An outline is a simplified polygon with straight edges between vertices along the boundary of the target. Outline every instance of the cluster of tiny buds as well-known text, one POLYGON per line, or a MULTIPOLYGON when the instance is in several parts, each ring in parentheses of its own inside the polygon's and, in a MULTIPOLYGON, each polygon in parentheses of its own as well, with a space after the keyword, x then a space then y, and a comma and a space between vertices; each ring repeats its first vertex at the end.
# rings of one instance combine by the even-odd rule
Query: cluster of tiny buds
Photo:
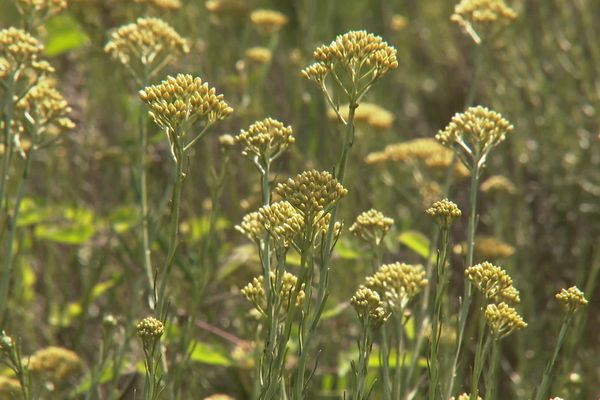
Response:
POLYGON ((164 331, 164 324, 159 320, 153 317, 147 317, 139 321, 136 325, 136 333, 143 341, 150 340, 150 341, 157 340, 163 335, 164 331))
POLYGON ((499 303, 502 302, 510 304, 519 304, 520 298, 518 290, 514 288, 512 279, 505 270, 486 261, 476 265, 469 267, 465 270, 465 275, 468 280, 475 285, 488 300, 499 303))
POLYGON ((61 347, 51 346, 37 351, 31 355, 28 361, 28 369, 33 372, 42 373, 50 380, 54 382, 61 382, 75 375, 81 371, 81 359, 75 352, 61 347))
MULTIPOLYGON (((464 394, 460 394, 456 399, 457 400, 468 400, 470 399, 470 395, 466 393, 462 393, 464 394)), ((477 400, 481 400, 483 399, 479 396, 477 396, 477 400)), ((449 399, 451 400, 455 400, 455 398, 454 396, 449 399)))
POLYGON ((378 246, 383 240, 388 231, 392 228, 394 221, 392 218, 386 217, 379 210, 371 209, 358 215, 355 222, 353 224, 349 229, 350 232, 373 246, 378 246))
POLYGON ((138 63, 149 68, 154 68, 158 65, 164 65, 165 61, 175 56, 189 52, 189 48, 186 40, 181 37, 171 26, 162 20, 157 18, 138 18, 136 22, 127 24, 120 27, 112 33, 109 41, 106 45, 104 50, 114 58, 123 64, 128 65, 133 62, 138 63))
POLYGON ((218 15, 229 15, 236 16, 244 14, 247 12, 247 5, 245 1, 239 0, 210 0, 206 2, 206 9, 211 13, 218 15))
POLYGON ((272 161, 281 155, 295 140, 291 126, 286 126, 281 122, 272 118, 267 118, 261 121, 257 121, 250 126, 247 131, 243 130, 235 137, 236 141, 244 146, 242 154, 261 158, 268 162, 272 161))
POLYGON ((584 293, 579 289, 575 285, 567 289, 561 289, 561 291, 555 295, 556 299, 566 306, 569 312, 574 312, 579 308, 587 305, 588 301, 585 297, 584 293))
POLYGON ((150 115, 160 128, 171 130, 178 133, 180 127, 193 125, 201 119, 206 118, 209 124, 228 117, 234 110, 223 100, 223 94, 216 94, 216 89, 210 87, 200 78, 185 74, 179 74, 175 77, 169 76, 159 84, 147 87, 140 91, 140 98, 150 107, 150 115))
POLYGON ((427 214, 436 219, 437 222, 440 226, 447 227, 453 222, 453 220, 461 216, 461 211, 456 204, 446 198, 439 201, 434 202, 432 206, 426 210, 427 214))
POLYGON ((181 8, 182 4, 180 0, 133 0, 137 3, 142 4, 147 4, 156 8, 166 10, 176 10, 181 8))
POLYGON ((53 72, 53 68, 46 62, 38 59, 43 50, 42 44, 35 38, 27 32, 21 29, 11 27, 6 29, 0 30, 0 59, 2 62, 0 65, 0 79, 25 67, 31 67, 37 71, 46 72, 53 72))
POLYGON ((260 220, 263 226, 280 246, 287 247, 294 242, 294 240, 300 236, 304 227, 304 218, 288 201, 280 201, 260 208, 258 212, 260 216, 260 220))
MULTIPOLYGON (((240 292, 245 296, 247 300, 251 302, 260 313, 265 313, 266 301, 264 287, 264 278, 262 275, 254 278, 240 292)), ((282 305, 285 311, 289 307, 293 294, 296 289, 297 281, 297 277, 289 272, 285 271, 281 281, 281 290, 276 294, 282 296, 282 305)), ((304 283, 296 295, 296 298, 294 303, 296 307, 300 307, 303 303, 305 295, 304 288, 304 283)), ((272 271, 270 274, 272 288, 276 283, 276 276, 272 271)))
POLYGON ((245 58, 249 61, 253 63, 261 65, 270 63, 272 56, 272 52, 268 48, 262 47, 254 47, 248 48, 245 52, 245 58))
POLYGON ((467 35, 469 35, 476 44, 482 44, 482 33, 484 38, 486 34, 493 33, 493 28, 499 28, 517 18, 517 14, 514 10, 507 6, 503 0, 463 0, 456 5, 451 20, 459 25, 467 35))
MULTIPOLYGON (((391 128, 395 119, 395 115, 391 112, 378 104, 367 102, 361 102, 355 111, 354 120, 357 123, 364 123, 378 131, 382 131, 391 128)), ((341 104, 337 111, 330 107, 327 112, 327 117, 333 121, 338 121, 338 111, 346 121, 348 118, 350 108, 349 104, 341 104)))
POLYGON ((387 319, 387 317, 384 305, 378 293, 372 289, 365 286, 361 285, 357 290, 350 300, 350 302, 354 308, 357 314, 363 323, 368 322, 371 326, 376 327, 381 326, 387 319))
POLYGON ((471 167, 473 165, 467 160, 472 159, 477 162, 484 160, 489 150, 502 142, 505 138, 507 133, 511 132, 515 128, 501 114, 481 106, 471 107, 463 113, 457 113, 452 119, 447 127, 436 135, 436 139, 443 145, 455 150, 467 167, 471 167))
POLYGON ((314 170, 303 172, 283 183, 278 184, 275 190, 276 193, 305 215, 315 216, 322 211, 326 212, 343 197, 347 195, 348 191, 328 172, 321 172, 314 170))
POLYGON ((15 2, 20 14, 26 17, 30 17, 34 16, 41 19, 45 19, 60 12, 61 11, 67 8, 68 4, 66 0, 16 0, 15 2))
POLYGON ((331 70, 339 66, 359 79, 364 77, 364 68, 368 70, 367 74, 372 74, 372 81, 378 78, 390 70, 398 67, 395 48, 389 45, 380 37, 364 31, 351 31, 337 37, 330 45, 324 45, 317 48, 314 53, 316 63, 301 71, 304 77, 321 85, 325 77, 331 70))
POLYGON ((496 304, 488 304, 485 310, 485 315, 487 323, 496 339, 500 339, 508 335, 514 331, 520 329, 527 327, 527 324, 514 308, 503 302, 496 304))
POLYGON ((366 286, 378 292, 389 308, 403 309, 413 297, 420 293, 427 284, 426 273, 422 265, 414 265, 397 262, 395 263, 382 265, 375 274, 366 278, 366 286))
POLYGON ((503 193, 511 195, 515 194, 517 191, 516 187, 513 182, 506 177, 501 175, 494 175, 483 181, 480 187, 481 191, 487 193, 499 194, 503 193))
POLYGON ((250 19, 253 24, 263 33, 269 35, 277 32, 284 26, 288 23, 288 19, 285 15, 280 12, 274 10, 264 9, 258 9, 250 12, 250 19))

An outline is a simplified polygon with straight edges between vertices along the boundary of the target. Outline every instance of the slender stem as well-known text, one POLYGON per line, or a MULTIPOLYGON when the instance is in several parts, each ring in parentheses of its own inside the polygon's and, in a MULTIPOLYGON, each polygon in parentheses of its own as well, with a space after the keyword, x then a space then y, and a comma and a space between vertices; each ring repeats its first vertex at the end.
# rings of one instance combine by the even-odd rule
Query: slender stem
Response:
POLYGON ((547 398, 551 383, 551 375, 559 353, 565 341, 568 330, 573 316, 573 312, 569 310, 561 327, 552 357, 546 365, 543 372, 542 380, 536 391, 535 400, 542 400, 547 398))
MULTIPOLYGON (((473 265, 474 239, 476 231, 477 198, 479 183, 480 166, 478 157, 474 157, 472 162, 471 173, 471 177, 469 199, 469 216, 467 232, 467 252, 465 265, 465 269, 473 265)), ((459 311, 458 322, 458 336, 454 359, 452 364, 448 388, 445 397, 447 398, 451 397, 455 383, 459 359, 470 306, 472 299, 472 286, 469 280, 465 284, 461 307, 459 311)))
POLYGON ((8 215, 8 219, 9 231, 5 246, 4 263, 2 273, 2 278, 0 282, 0 321, 5 321, 5 317, 6 307, 8 300, 9 285, 13 267, 14 255, 13 243, 16 235, 17 225, 21 203, 24 192, 24 184, 28 178, 31 163, 35 150, 35 146, 32 146, 27 154, 24 167, 21 178, 18 184, 17 194, 12 215, 8 215))
MULTIPOLYGON (((470 400, 477 400, 478 396, 478 387, 481 374, 485 360, 484 347, 485 325, 485 318, 481 315, 477 315, 479 320, 478 329, 478 337, 473 370, 472 375, 470 398, 470 400)), ((486 342, 486 348, 488 344, 489 336, 486 342)))
POLYGON ((401 399, 404 388, 402 384, 403 380, 404 356, 404 308, 402 307, 398 310, 398 314, 393 317, 395 321, 395 331, 397 340, 396 343, 396 353, 394 377, 392 391, 393 398, 397 400, 401 399))
POLYGON ((13 100, 15 92, 15 79, 13 75, 6 86, 5 100, 3 112, 4 133, 3 137, 4 143, 4 150, 2 162, 2 169, 0 179, 0 210, 4 210, 4 202, 5 188, 9 173, 11 154, 12 156, 12 141, 11 132, 14 113, 14 104, 13 100))
POLYGON ((428 395, 429 400, 433 400, 441 398, 441 389, 439 383, 440 362, 438 353, 443 323, 443 302, 446 290, 448 286, 448 277, 446 265, 449 243, 449 234, 447 226, 441 226, 440 233, 440 251, 439 249, 436 265, 436 287, 434 307, 430 344, 429 369, 430 378, 428 395))
POLYGON ((363 321, 363 327, 359 341, 359 358, 355 373, 356 374, 353 399, 358 400, 365 400, 367 397, 366 388, 365 388, 368 369, 368 365, 372 346, 369 333, 369 319, 367 316, 366 321, 363 321))
POLYGON ((497 366, 499 361, 500 345, 500 340, 495 338, 494 339, 492 345, 492 353, 488 371, 485 382, 486 382, 486 391, 485 400, 495 400, 496 396, 496 374, 497 366))
POLYGON ((383 400, 391 400, 391 379, 390 375, 389 354, 390 353, 389 346, 388 331, 387 324, 383 324, 381 328, 381 361, 381 367, 383 379, 383 400))

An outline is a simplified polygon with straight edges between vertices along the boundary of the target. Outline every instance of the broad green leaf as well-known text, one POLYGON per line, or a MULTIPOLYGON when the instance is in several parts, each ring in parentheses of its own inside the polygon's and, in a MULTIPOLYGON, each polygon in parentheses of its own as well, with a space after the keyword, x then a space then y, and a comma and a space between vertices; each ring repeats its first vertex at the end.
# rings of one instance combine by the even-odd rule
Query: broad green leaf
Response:
POLYGON ((46 221, 51 218, 51 210, 47 207, 41 206, 35 202, 35 200, 28 198, 24 198, 21 202, 19 217, 17 223, 17 227, 26 226, 38 224, 46 221))
POLYGON ((399 242, 403 244, 413 251, 419 255, 424 258, 428 258, 430 250, 430 242, 428 238, 423 234, 417 231, 409 230, 401 233, 398 238, 399 242))
POLYGON ((46 53, 51 56, 55 56, 78 48, 86 44, 89 40, 87 36, 78 24, 77 21, 66 13, 64 13, 49 20, 46 26, 48 37, 46 47, 46 53))
POLYGON ((90 210, 69 208, 64 211, 64 214, 60 221, 56 221, 53 223, 49 221, 42 225, 37 225, 34 230, 35 236, 39 239, 44 239, 64 244, 79 245, 84 243, 91 239, 96 232, 96 228, 94 224, 94 215, 90 210))
POLYGON ((227 351, 214 345, 198 341, 191 342, 190 348, 193 349, 191 355, 191 359, 198 362, 211 365, 226 366, 230 366, 233 364, 231 359, 229 357, 227 351))

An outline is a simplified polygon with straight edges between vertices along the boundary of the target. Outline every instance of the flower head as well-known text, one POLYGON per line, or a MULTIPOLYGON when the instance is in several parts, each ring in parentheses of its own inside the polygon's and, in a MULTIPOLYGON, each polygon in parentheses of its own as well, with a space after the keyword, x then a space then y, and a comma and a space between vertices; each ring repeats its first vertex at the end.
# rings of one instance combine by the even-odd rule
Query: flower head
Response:
POLYGON ((157 340, 163 335, 164 331, 164 324, 159 320, 153 317, 147 317, 140 321, 136 325, 136 330, 137 334, 141 339, 145 341, 150 340, 150 341, 157 340))
POLYGON ((569 312, 574 312, 579 308, 587 305, 588 301, 585 297, 584 293, 575 286, 565 289, 563 288, 559 293, 555 295, 556 299, 560 301, 564 305, 565 305, 569 312))
POLYGON ((402 310, 414 296, 420 293, 423 288, 427 285, 426 272, 421 265, 413 265, 397 262, 395 263, 382 265, 374 275, 367 277, 365 286, 378 292, 388 308, 393 309, 402 310))
POLYGON ((136 22, 123 25, 111 34, 111 38, 105 47, 105 51, 129 69, 139 79, 143 79, 141 75, 145 69, 148 79, 157 74, 162 68, 179 55, 189 52, 188 43, 168 24, 159 18, 138 18, 136 22))
POLYGON ((274 10, 264 9, 258 9, 250 12, 250 19, 253 24, 263 33, 269 35, 274 33, 280 30, 284 26, 288 23, 288 19, 285 15, 280 12, 274 10))
MULTIPOLYGON (((457 400, 468 400, 470 399, 470 395, 466 393, 463 393, 458 396, 457 400)), ((477 400, 481 400, 483 399, 479 396, 477 396, 477 400)), ((451 400, 455 400, 455 398, 454 396, 449 399, 451 400)))
POLYGON ((518 14, 502 0, 463 0, 455 6, 454 13, 451 17, 451 20, 457 23, 473 40, 477 44, 482 43, 481 34, 485 33, 489 33, 491 28, 496 27, 500 27, 516 19, 518 14))
POLYGON ((247 131, 243 130, 236 137, 236 141, 245 145, 242 154, 252 157, 255 157, 266 162, 272 161, 279 157, 295 140, 291 126, 286 126, 280 121, 271 118, 267 118, 261 121, 257 121, 250 126, 247 131))
POLYGON ((261 65, 268 64, 271 60, 272 56, 272 52, 268 48, 262 47, 250 47, 245 52, 245 58, 253 63, 261 65))
POLYGON ((512 279, 505 270, 488 262, 484 262, 470 267, 465 270, 465 275, 469 281, 477 287, 487 299, 496 302, 503 302, 515 304, 520 302, 519 293, 513 286, 512 279))
POLYGON ((47 379, 53 382, 61 382, 77 374, 81 369, 81 360, 75 352, 61 347, 51 346, 37 351, 30 356, 28 365, 30 370, 35 373, 43 374, 47 379))
MULTIPOLYGON (((332 70, 339 76, 343 75, 341 79, 351 81, 342 84, 347 93, 365 93, 372 83, 384 75, 390 70, 397 68, 396 49, 388 44, 380 37, 362 30, 360 31, 351 31, 337 37, 331 44, 318 47, 314 52, 315 63, 309 66, 302 71, 304 77, 322 86, 326 77, 332 70)), ((357 98, 350 98, 353 103, 357 98)))
POLYGON ((223 94, 216 94, 216 89, 211 87, 200 78, 185 74, 179 74, 175 77, 169 76, 159 84, 146 87, 140 91, 140 96, 150 109, 149 113, 157 125, 178 135, 180 128, 188 128, 202 120, 206 120, 207 125, 222 120, 229 116, 234 111, 223 99, 223 94))
POLYGON ((480 188, 482 192, 497 194, 504 193, 511 195, 515 194, 517 190, 514 184, 507 177, 500 175, 493 175, 487 179, 482 183, 480 188))
POLYGON ((306 216, 315 216, 320 212, 327 212, 342 198, 349 192, 328 172, 321 172, 314 170, 303 172, 283 183, 278 184, 275 190, 276 193, 286 200, 306 216))
POLYGON ((45 73, 53 71, 52 67, 46 62, 39 59, 39 57, 44 49, 42 44, 35 38, 24 30, 12 27, 0 30, 0 79, 15 73, 21 71, 25 68, 32 68, 37 71, 45 73))
POLYGON ((374 246, 378 246, 383 240, 387 232, 392 228, 394 221, 392 218, 385 217, 383 213, 374 209, 371 209, 358 215, 355 222, 350 228, 350 232, 359 237, 368 243, 374 246))
POLYGON ((485 315, 487 323, 496 339, 500 339, 508 335, 514 331, 520 329, 527 327, 527 323, 525 323, 522 317, 518 314, 516 310, 505 303, 502 302, 498 304, 489 304, 485 310, 485 315))
POLYGON ((7 377, 3 375, 0 375, 0 398, 7 399, 18 399, 19 394, 21 391, 21 386, 18 380, 7 377))
MULTIPOLYGON (((258 311, 264 314, 266 307, 266 301, 264 287, 264 279, 262 275, 252 279, 241 291, 248 301, 252 303, 258 311)), ((284 271, 284 275, 281 279, 281 289, 274 293, 281 296, 282 313, 284 313, 289 307, 295 291, 297 283, 297 277, 290 273, 284 271)), ((304 283, 296 295, 296 298, 294 303, 296 307, 300 307, 303 303, 305 295, 304 290, 304 283)), ((277 281, 275 273, 270 272, 271 288, 275 288, 277 281)))
POLYGON ((147 4, 161 10, 176 10, 181 8, 182 4, 180 0, 133 0, 137 3, 142 4, 147 4))
POLYGON ((436 219, 437 222, 440 226, 447 227, 453 222, 453 220, 461 216, 461 211, 455 203, 446 199, 442 199, 442 200, 434 202, 432 206, 426 210, 427 214, 436 219))
POLYGON ((258 211, 247 214, 236 228, 239 231, 252 241, 257 242, 264 238, 264 235, 268 232, 278 246, 287 248, 292 244, 296 244, 299 239, 304 228, 304 219, 301 213, 297 210, 287 201, 282 201, 261 207, 258 211))
POLYGON ((208 0, 205 5, 208 11, 214 14, 219 15, 229 15, 236 16, 245 14, 247 11, 247 5, 245 1, 237 0, 208 0))
MULTIPOLYGON (((374 103, 365 102, 361 102, 358 108, 356 108, 354 119, 357 123, 359 122, 364 123, 378 131, 384 131, 390 128, 393 124, 395 117, 393 113, 382 107, 374 103)), ((343 104, 339 106, 339 113, 347 120, 349 113, 349 104, 343 104)), ((338 118, 337 111, 331 108, 327 112, 327 116, 331 121, 336 121, 338 118)))
POLYGON ((436 139, 444 146, 454 149, 456 153, 467 168, 471 168, 472 164, 471 160, 478 163, 478 166, 482 166, 489 151, 500 143, 505 139, 507 133, 511 132, 515 128, 501 114, 480 106, 468 108, 464 113, 459 113, 454 116, 448 126, 436 135, 436 139))
POLYGON ((39 22, 43 21, 67 8, 68 5, 66 0, 16 0, 15 2, 18 10, 21 15, 26 18, 33 18, 39 22))
POLYGON ((381 300, 379 294, 375 291, 365 286, 361 285, 351 299, 350 302, 354 308, 362 323, 368 323, 372 326, 377 327, 382 325, 387 319, 384 304, 381 300))

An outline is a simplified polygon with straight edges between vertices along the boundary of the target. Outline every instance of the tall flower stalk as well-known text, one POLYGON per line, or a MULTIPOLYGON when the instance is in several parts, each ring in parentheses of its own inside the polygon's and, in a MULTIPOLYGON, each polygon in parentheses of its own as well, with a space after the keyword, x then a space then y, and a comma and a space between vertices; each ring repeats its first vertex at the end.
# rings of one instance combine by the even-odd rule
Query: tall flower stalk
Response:
MULTIPOLYGON (((186 53, 190 50, 186 41, 170 26, 165 22, 156 18, 139 18, 135 23, 131 23, 121 26, 112 33, 110 41, 105 45, 105 50, 112 58, 121 63, 139 87, 146 87, 177 55, 186 53)), ((148 204, 147 171, 146 165, 148 146, 147 111, 142 101, 140 103, 138 128, 139 132, 139 159, 137 171, 139 191, 139 197, 142 262, 147 279, 148 289, 152 293, 155 289, 155 272, 152 262, 149 228, 150 213, 148 204)))
POLYGON ((148 317, 137 323, 136 328, 137 335, 141 338, 144 354, 144 358, 146 373, 142 394, 143 400, 155 400, 159 399, 161 394, 165 389, 165 385, 160 367, 162 355, 160 349, 160 339, 164 332, 164 326, 162 322, 152 317, 148 317))
MULTIPOLYGON (((471 176, 470 182, 467 236, 467 247, 465 263, 465 269, 473 265, 474 241, 476 231, 477 215, 477 198, 480 175, 484 167, 490 151, 504 140, 507 134, 513 130, 513 126, 498 113, 481 106, 468 108, 464 113, 456 114, 447 127, 436 135, 436 139, 442 144, 454 150, 459 160, 469 169, 471 176)), ((446 397, 450 396, 453 390, 463 339, 472 298, 472 288, 469 281, 465 286, 458 318, 458 335, 456 349, 451 369, 446 397)))
POLYGON ((573 320, 575 314, 578 309, 589 304, 583 292, 574 286, 567 289, 563 289, 555 296, 558 301, 562 303, 566 311, 564 319, 551 357, 544 368, 541 381, 535 392, 534 400, 539 400, 546 399, 551 388, 552 373, 560 351, 566 339, 569 328, 573 320))

